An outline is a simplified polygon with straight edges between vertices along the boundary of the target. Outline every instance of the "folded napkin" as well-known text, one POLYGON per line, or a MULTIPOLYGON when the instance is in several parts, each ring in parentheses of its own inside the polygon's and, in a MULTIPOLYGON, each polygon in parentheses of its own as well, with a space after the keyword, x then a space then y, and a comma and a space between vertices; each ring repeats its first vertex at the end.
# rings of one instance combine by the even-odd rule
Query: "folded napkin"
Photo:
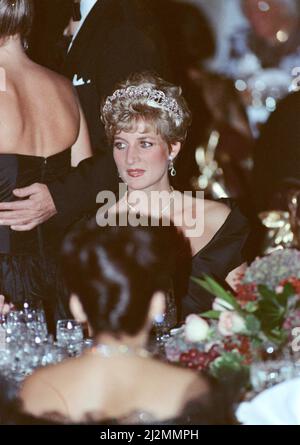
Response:
POLYGON ((300 425, 300 378, 289 380, 264 391, 249 402, 244 402, 240 404, 236 412, 236 416, 239 422, 246 425, 300 425))

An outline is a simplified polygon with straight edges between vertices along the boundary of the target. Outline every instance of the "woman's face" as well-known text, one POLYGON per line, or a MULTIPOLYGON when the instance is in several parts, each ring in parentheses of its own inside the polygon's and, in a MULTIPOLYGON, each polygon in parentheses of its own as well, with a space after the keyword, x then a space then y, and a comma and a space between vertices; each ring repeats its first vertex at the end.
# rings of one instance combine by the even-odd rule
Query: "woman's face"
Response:
POLYGON ((147 125, 143 120, 139 120, 134 131, 130 132, 121 131, 115 135, 113 147, 114 157, 119 173, 124 182, 128 185, 129 189, 136 190, 150 189, 155 190, 159 190, 169 186, 168 171, 169 159, 169 155, 175 158, 180 148, 180 143, 172 144, 170 150, 166 141, 158 134, 153 126, 147 125))

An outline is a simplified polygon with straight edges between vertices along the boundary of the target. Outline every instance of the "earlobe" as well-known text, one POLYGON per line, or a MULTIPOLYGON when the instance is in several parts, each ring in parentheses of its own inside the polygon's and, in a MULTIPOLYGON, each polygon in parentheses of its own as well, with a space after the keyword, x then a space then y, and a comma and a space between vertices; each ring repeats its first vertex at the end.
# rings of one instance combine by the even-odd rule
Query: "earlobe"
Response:
POLYGON ((149 317, 152 323, 154 321, 163 319, 165 311, 166 304, 165 301, 165 296, 163 292, 159 291, 153 295, 150 307, 149 313, 149 317))
POLYGON ((177 142, 170 145, 170 155, 172 158, 172 160, 176 160, 175 159, 179 153, 181 148, 181 142, 177 142))
POLYGON ((72 294, 70 298, 70 300, 69 304, 70 310, 75 320, 81 323, 86 323, 87 321, 87 317, 84 311, 81 303, 77 295, 73 294, 72 294))

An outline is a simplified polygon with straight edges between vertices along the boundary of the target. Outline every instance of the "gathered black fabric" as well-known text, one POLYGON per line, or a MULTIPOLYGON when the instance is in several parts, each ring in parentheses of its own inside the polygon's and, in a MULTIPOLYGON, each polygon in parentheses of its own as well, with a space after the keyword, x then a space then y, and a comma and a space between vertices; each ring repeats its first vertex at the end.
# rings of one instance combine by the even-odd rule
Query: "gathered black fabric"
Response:
MULTIPOLYGON (((57 257, 64 233, 52 228, 51 222, 43 224, 32 230, 22 232, 14 231, 6 226, 0 226, 0 292, 11 302, 17 305, 29 300, 35 301, 42 300, 46 310, 48 321, 52 322, 58 318, 65 318, 66 314, 64 299, 67 294, 61 276, 57 257)), ((71 170, 71 150, 70 148, 46 158, 39 156, 16 154, 0 154, 0 202, 8 202, 16 199, 13 194, 14 189, 30 185, 36 182, 42 183, 60 178, 71 170)))
MULTIPOLYGON (((190 277, 201 277, 206 274, 216 279, 221 285, 226 286, 225 279, 230 272, 247 260, 247 241, 250 231, 249 220, 244 216, 235 202, 229 199, 222 199, 219 201, 231 207, 231 211, 223 224, 206 246, 193 256, 191 263, 190 272, 190 277)), ((190 278, 187 291, 181 301, 181 319, 191 313, 200 313, 211 309, 214 296, 202 288, 190 278)), ((183 255, 182 262, 178 262, 178 274, 175 278, 175 288, 179 289, 182 282, 186 281, 186 277, 184 272, 180 273, 180 270, 186 270, 186 259, 183 255)))

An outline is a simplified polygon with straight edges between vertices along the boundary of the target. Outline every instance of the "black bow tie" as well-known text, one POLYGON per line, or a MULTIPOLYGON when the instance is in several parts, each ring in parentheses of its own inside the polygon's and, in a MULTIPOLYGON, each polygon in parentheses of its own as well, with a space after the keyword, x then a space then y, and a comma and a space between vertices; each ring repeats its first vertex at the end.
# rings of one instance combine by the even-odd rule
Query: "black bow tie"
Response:
POLYGON ((81 19, 80 3, 81 2, 77 0, 73 0, 72 7, 72 15, 73 21, 80 21, 81 19))

